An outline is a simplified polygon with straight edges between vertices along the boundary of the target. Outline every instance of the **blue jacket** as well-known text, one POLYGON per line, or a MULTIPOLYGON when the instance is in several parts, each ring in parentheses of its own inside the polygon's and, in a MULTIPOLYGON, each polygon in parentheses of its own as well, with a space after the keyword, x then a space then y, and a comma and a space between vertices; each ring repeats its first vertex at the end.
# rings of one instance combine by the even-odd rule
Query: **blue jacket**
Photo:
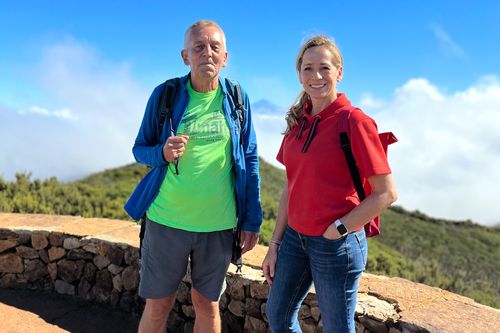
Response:
MULTIPOLYGON (((246 112, 240 134, 240 123, 234 110, 234 104, 225 84, 226 80, 219 78, 219 84, 224 95, 222 105, 230 129, 232 144, 233 168, 235 176, 235 191, 238 223, 242 230, 254 232, 259 232, 262 221, 262 211, 260 201, 260 187, 259 164, 255 132, 253 127, 248 96, 242 91, 244 105, 246 112)), ((147 104, 143 120, 133 147, 133 153, 137 162, 153 168, 140 182, 125 205, 125 210, 135 220, 140 220, 156 197, 168 169, 168 163, 163 156, 163 146, 170 134, 170 130, 166 121, 164 125, 161 137, 157 138, 158 118, 157 109, 161 93, 164 88, 165 82, 155 88, 147 104)), ((188 105, 189 97, 186 87, 186 83, 189 74, 179 79, 179 91, 171 113, 175 133, 188 105)))

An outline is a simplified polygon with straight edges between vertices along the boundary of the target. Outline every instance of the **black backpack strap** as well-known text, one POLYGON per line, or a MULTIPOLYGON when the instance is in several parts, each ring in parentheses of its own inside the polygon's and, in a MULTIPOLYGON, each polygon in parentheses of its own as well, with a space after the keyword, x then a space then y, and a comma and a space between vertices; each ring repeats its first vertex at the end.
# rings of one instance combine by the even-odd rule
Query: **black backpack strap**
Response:
POLYGON ((339 134, 341 147, 348 165, 349 171, 360 200, 360 201, 364 200, 366 196, 361 179, 352 150, 351 145, 348 134, 349 128, 349 121, 351 110, 342 110, 339 116, 339 134))
POLYGON ((226 86, 230 89, 228 89, 232 100, 235 106, 235 112, 236 112, 240 127, 241 130, 244 126, 246 110, 244 106, 242 91, 240 86, 237 82, 230 80, 226 78, 226 86))
MULTIPOLYGON (((158 118, 158 126, 157 130, 158 136, 158 140, 160 140, 163 129, 164 124, 166 120, 171 123, 172 114, 172 110, 174 103, 178 90, 179 82, 179 78, 175 78, 165 81, 164 88, 161 94, 158 107, 157 106, 158 118)), ((172 125, 170 130, 173 131, 172 125)))
POLYGON ((145 233, 147 220, 146 214, 144 214, 141 219, 141 223, 139 237, 140 242, 139 247, 139 260, 142 256, 142 245, 145 233))

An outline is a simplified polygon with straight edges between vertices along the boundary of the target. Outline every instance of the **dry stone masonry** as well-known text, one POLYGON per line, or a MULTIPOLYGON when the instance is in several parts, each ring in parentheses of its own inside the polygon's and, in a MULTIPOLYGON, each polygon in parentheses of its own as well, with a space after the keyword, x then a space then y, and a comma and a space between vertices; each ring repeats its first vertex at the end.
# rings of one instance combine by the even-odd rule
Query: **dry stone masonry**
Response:
MULTIPOLYGON (((0 288, 44 289, 80 298, 92 302, 104 303, 139 316, 145 303, 136 295, 139 282, 138 227, 135 223, 114 220, 40 215, 0 214, 0 288)), ((361 282, 356 313, 356 329, 357 333, 438 332, 498 332, 500 325, 500 311, 476 303, 471 299, 402 279, 382 277, 365 274, 361 282)), ((269 287, 265 282, 258 267, 265 253, 265 248, 259 246, 247 256, 242 273, 236 274, 232 266, 227 276, 227 288, 220 301, 221 314, 224 332, 269 332, 265 310, 269 287)), ((179 287, 176 304, 168 322, 169 329, 173 332, 192 332, 195 314, 190 295, 191 282, 188 273, 179 287)), ((314 290, 311 291, 300 308, 299 319, 304 333, 323 332, 321 317, 314 290)))

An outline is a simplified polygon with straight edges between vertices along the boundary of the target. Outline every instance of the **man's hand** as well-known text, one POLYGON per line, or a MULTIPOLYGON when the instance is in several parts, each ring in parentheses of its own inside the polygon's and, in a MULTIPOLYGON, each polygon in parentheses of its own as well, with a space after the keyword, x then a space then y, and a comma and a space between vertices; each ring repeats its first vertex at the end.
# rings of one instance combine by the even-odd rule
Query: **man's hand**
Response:
POLYGON ((165 160, 169 163, 182 156, 185 150, 185 146, 190 136, 182 135, 180 136, 170 136, 163 147, 163 156, 165 160))
POLYGON ((240 241, 242 248, 242 254, 249 251, 255 247, 259 238, 259 233, 245 231, 241 231, 240 234, 240 241))

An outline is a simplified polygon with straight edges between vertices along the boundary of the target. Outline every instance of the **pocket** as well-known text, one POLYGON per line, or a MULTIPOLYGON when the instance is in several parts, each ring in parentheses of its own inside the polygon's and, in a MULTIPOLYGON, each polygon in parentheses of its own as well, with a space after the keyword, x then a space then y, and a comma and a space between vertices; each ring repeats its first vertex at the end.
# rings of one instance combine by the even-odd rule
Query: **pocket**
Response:
POLYGON ((366 267, 367 261, 367 249, 366 238, 359 235, 359 233, 355 233, 355 237, 361 253, 362 255, 364 267, 366 267))

